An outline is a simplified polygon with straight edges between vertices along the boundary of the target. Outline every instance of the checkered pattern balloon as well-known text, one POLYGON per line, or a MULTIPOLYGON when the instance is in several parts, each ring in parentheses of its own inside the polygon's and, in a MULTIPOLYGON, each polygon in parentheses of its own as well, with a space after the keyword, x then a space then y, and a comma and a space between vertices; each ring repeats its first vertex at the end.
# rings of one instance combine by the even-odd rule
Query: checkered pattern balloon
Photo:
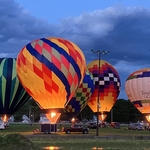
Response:
POLYGON ((19 82, 16 71, 16 59, 12 58, 0 58, 0 115, 5 115, 5 114, 9 116, 14 114, 30 97, 28 93, 25 90, 20 82, 19 82))
POLYGON ((99 111, 102 112, 109 112, 116 101, 118 96, 120 92, 120 86, 121 86, 120 82, 120 78, 116 70, 112 65, 107 62, 103 60, 100 60, 100 69, 99 68, 99 60, 94 60, 96 61, 93 61, 87 65, 87 69, 93 74, 95 83, 95 87, 94 92, 89 102, 88 101, 88 105, 92 110, 93 112, 97 112, 97 108, 98 90, 98 85, 99 87, 99 94, 100 106, 99 111), (98 71, 100 70, 100 72, 98 71))
POLYGON ((146 68, 135 71, 131 74, 130 74, 125 83, 125 90, 127 95, 129 99, 140 112, 144 114, 149 114, 150 112, 150 68, 146 68))
POLYGON ((19 78, 23 85, 26 90, 33 98, 43 109, 60 108, 64 108, 65 103, 71 99, 80 83, 82 82, 85 72, 85 68, 86 64, 85 62, 85 58, 82 52, 78 46, 72 42, 64 39, 58 38, 43 38, 34 41, 26 45, 20 52, 17 58, 17 71, 19 78))
POLYGON ((93 93, 95 85, 94 84, 94 79, 92 74, 87 70, 86 71, 83 81, 78 88, 74 96, 73 97, 66 106, 64 110, 68 115, 68 116, 73 117, 74 117, 80 113, 85 107, 86 106, 88 101, 91 97, 93 93))

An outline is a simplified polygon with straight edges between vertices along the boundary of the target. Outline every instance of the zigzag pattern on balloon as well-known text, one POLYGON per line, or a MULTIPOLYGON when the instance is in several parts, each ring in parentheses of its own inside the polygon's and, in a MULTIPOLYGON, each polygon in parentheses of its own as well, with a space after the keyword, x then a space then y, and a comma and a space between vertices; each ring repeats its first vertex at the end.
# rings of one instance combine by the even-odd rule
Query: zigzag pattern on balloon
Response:
POLYGON ((87 69, 83 80, 83 81, 80 85, 76 91, 75 95, 72 98, 65 107, 64 111, 70 116, 74 116, 76 115, 84 109, 88 102, 91 97, 91 96, 93 93, 95 85, 94 84, 93 76, 87 69))
POLYGON ((59 38, 43 38, 34 41, 26 45, 21 51, 18 56, 17 61, 17 70, 19 78, 27 91, 40 105, 41 107, 46 109, 50 107, 49 99, 53 104, 52 99, 60 102, 58 107, 64 107, 63 97, 67 103, 74 94, 75 90, 79 85, 83 78, 83 74, 85 73, 85 60, 84 56, 79 48, 73 43, 67 40, 59 38), (38 101, 39 97, 41 98, 39 103, 38 101), (49 103, 46 106, 46 101, 49 103))

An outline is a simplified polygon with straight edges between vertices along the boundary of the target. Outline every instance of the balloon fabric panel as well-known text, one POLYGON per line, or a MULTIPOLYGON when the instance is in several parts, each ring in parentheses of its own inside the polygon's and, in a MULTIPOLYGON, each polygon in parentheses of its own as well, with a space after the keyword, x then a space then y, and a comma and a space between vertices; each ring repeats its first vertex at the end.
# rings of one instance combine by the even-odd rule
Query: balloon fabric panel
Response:
POLYGON ((19 78, 27 91, 39 104, 43 109, 58 108, 64 108, 65 103, 71 99, 74 94, 76 89, 83 78, 85 71, 85 59, 80 49, 71 42, 63 39, 57 38, 41 38, 43 39, 36 40, 26 45, 19 54, 17 60, 17 70, 19 78))
POLYGON ((140 112, 144 114, 150 113, 150 89, 149 91, 150 87, 150 68, 143 68, 145 69, 138 70, 129 75, 129 76, 126 81, 125 86, 126 93, 129 99, 140 112))
POLYGON ((93 76, 87 69, 83 80, 83 81, 80 85, 76 91, 76 92, 72 99, 69 101, 64 110, 68 115, 70 117, 74 117, 76 116, 84 109, 87 104, 87 103, 91 97, 91 96, 93 93, 95 85, 94 84, 93 76))
POLYGON ((22 86, 18 79, 16 72, 16 60, 12 58, 1 58, 0 61, 0 96, 0 114, 12 115, 27 101, 30 97, 22 86))
POLYGON ((98 65, 99 60, 94 60, 96 61, 93 61, 87 65, 87 69, 93 74, 95 83, 95 87, 94 92, 89 102, 88 103, 89 107, 94 111, 92 112, 97 112, 97 107, 98 91, 98 87, 99 85, 100 107, 100 112, 109 112, 112 107, 116 101, 118 96, 120 92, 120 86, 121 86, 120 82, 120 78, 117 72, 113 66, 107 62, 102 60, 100 60, 100 74, 99 71, 99 65, 98 65))

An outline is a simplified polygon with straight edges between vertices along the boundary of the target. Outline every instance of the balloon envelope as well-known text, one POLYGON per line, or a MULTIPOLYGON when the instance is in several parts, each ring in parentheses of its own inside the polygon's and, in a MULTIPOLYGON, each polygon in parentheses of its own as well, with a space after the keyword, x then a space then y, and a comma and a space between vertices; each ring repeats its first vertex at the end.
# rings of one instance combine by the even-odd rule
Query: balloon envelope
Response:
POLYGON ((23 87, 21 83, 19 81, 16 72, 16 59, 12 58, 0 58, 0 115, 4 116, 5 114, 9 116, 14 114, 30 97, 23 87))
POLYGON ((95 85, 94 84, 94 79, 92 74, 86 69, 86 71, 83 81, 80 85, 76 91, 75 95, 72 98, 69 102, 65 107, 64 111, 68 114, 69 117, 74 117, 78 115, 85 107, 86 106, 88 101, 91 97, 93 93, 95 85))
POLYGON ((64 39, 58 38, 43 38, 34 41, 26 45, 20 52, 17 58, 17 72, 20 80, 24 87, 27 91, 40 106, 43 109, 63 109, 65 104, 71 99, 80 83, 82 82, 85 72, 85 58, 82 52, 78 46, 72 42, 64 39))
POLYGON ((92 110, 93 112, 97 112, 98 96, 98 85, 99 87, 99 94, 100 106, 99 111, 102 112, 108 112, 110 111, 112 107, 115 103, 120 92, 120 86, 121 86, 120 82, 120 78, 117 71, 116 70, 112 65, 107 62, 103 60, 100 60, 100 69, 99 68, 99 60, 94 60, 96 61, 93 61, 87 65, 87 69, 93 74, 95 83, 95 87, 94 92, 90 100, 89 99, 88 105, 92 110), (100 72, 98 71, 100 70, 100 72))
POLYGON ((125 90, 127 95, 129 99, 139 111, 143 114, 150 113, 150 68, 145 68, 136 71, 129 75, 130 76, 126 79, 125 86, 125 90))

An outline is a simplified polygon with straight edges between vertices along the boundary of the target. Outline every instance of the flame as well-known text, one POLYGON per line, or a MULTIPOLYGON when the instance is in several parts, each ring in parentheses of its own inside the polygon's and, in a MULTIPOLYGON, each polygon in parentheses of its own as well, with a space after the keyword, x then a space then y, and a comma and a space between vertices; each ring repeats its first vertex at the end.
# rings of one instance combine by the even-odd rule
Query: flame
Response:
POLYGON ((147 115, 145 116, 148 122, 150 123, 150 115, 147 115))
POLYGON ((71 122, 75 122, 75 118, 73 118, 72 117, 71 122))
POLYGON ((99 119, 100 121, 104 121, 104 119, 105 119, 107 115, 102 113, 103 114, 99 115, 99 119))
POLYGON ((5 123, 8 119, 8 118, 6 114, 3 116, 2 115, 2 119, 5 123))
POLYGON ((56 113, 54 112, 51 113, 51 118, 54 118, 56 115, 56 113))

